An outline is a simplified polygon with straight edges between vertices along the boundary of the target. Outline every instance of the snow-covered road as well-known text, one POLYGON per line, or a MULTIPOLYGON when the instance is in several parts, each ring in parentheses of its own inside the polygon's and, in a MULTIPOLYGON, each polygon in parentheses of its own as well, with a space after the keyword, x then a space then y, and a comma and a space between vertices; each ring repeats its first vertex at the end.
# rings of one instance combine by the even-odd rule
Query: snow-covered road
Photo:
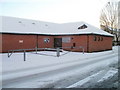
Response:
MULTIPOLYGON (((59 57, 42 56, 32 56, 35 57, 40 57, 36 59, 46 60, 45 61, 45 63, 43 60, 43 64, 41 61, 29 61, 30 56, 28 56, 28 62, 18 61, 12 59, 16 59, 15 58, 15 55, 18 59, 18 55, 17 53, 12 57, 8 59, 5 57, 8 55, 4 54, 3 57, 3 65, 2 78, 3 84, 2 82, 3 88, 66 88, 85 87, 85 83, 87 87, 88 86, 91 84, 89 83, 93 84, 101 82, 117 74, 118 69, 116 68, 110 67, 113 65, 117 65, 118 61, 118 56, 117 47, 114 47, 113 50, 109 51, 102 52, 96 53, 87 53, 83 54, 71 52, 64 56, 57 58, 59 57), (37 62, 36 66, 31 64, 35 64, 37 62), (9 68, 10 65, 14 65, 9 68), (12 60, 10 61, 11 58, 12 60), (28 64, 30 65, 25 65, 28 64), (47 61, 46 59, 47 57, 47 61), (16 66, 17 64, 17 68, 16 66), (23 65, 23 69, 22 67, 23 65)), ((35 54, 30 54, 29 52, 29 55, 33 55, 35 54)))

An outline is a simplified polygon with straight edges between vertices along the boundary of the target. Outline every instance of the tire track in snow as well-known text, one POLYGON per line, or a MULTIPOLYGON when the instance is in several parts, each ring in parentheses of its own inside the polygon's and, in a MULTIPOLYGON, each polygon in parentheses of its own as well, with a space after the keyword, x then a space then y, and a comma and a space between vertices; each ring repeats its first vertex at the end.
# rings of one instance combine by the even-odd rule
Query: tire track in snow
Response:
POLYGON ((80 87, 81 86, 89 81, 95 77, 96 77, 104 71, 100 71, 86 78, 75 83, 65 88, 74 88, 78 86, 80 87))
POLYGON ((33 74, 21 77, 11 79, 5 80, 3 82, 3 87, 7 87, 8 85, 8 87, 12 85, 15 85, 13 84, 17 82, 21 83, 27 81, 32 80, 36 78, 49 77, 53 75, 56 75, 56 73, 59 74, 62 72, 66 72, 72 70, 80 68, 83 68, 87 66, 88 65, 102 61, 105 59, 107 59, 112 58, 116 56, 115 54, 111 54, 113 55, 108 55, 104 57, 100 57, 100 58, 96 60, 96 59, 92 61, 89 60, 89 62, 83 63, 82 64, 80 63, 70 66, 62 68, 60 68, 56 70, 48 71, 46 72, 33 74))
MULTIPOLYGON (((118 70, 116 69, 111 68, 109 69, 100 71, 90 76, 86 77, 86 78, 79 81, 65 88, 90 88, 91 86, 94 87, 95 85, 95 84, 104 82, 105 81, 111 78, 115 75, 117 74, 118 70)), ((111 81, 111 83, 112 83, 112 82, 111 81)))
MULTIPOLYGON (((93 69, 91 66, 91 69, 89 71, 84 68, 84 69, 81 69, 81 71, 85 69, 86 70, 86 72, 78 73, 76 74, 78 75, 74 75, 65 77, 64 78, 53 83, 51 83, 43 87, 43 88, 47 88, 45 87, 50 88, 64 88, 69 87, 69 86, 74 84, 79 81, 82 81, 79 83, 82 83, 80 87, 79 85, 76 87, 74 88, 89 88, 90 85, 92 85, 94 89, 94 86, 97 82, 99 80, 102 78, 103 78, 103 76, 110 70, 108 69, 112 69, 108 66, 104 67, 103 66, 101 67, 97 66, 97 68, 93 63, 93 67, 96 67, 96 69, 93 69), (85 79, 85 83, 84 81, 85 79), (99 72, 101 73, 98 73, 99 72), (98 75, 95 75, 96 74, 98 75)), ((86 66, 88 67, 91 65, 86 66)), ((102 64, 101 61, 100 64, 102 64)))

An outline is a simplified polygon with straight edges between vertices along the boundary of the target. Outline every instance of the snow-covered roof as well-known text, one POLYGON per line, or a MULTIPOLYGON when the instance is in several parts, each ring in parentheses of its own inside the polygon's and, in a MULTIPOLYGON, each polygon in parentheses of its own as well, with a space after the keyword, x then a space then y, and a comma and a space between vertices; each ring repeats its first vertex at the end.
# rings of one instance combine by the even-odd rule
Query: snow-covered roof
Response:
POLYGON ((2 27, 2 31, 1 29, 0 32, 5 33, 18 33, 33 34, 42 34, 57 35, 75 34, 96 34, 109 36, 113 36, 113 35, 106 32, 89 24, 85 22, 80 22, 66 23, 60 24, 48 22, 39 21, 35 20, 31 20, 18 18, 12 17, 1 16, 0 18, 2 18, 2 22, 0 22, 3 25, 1 26, 0 27, 2 27), (77 29, 81 26, 86 24, 87 28, 83 29, 77 29))

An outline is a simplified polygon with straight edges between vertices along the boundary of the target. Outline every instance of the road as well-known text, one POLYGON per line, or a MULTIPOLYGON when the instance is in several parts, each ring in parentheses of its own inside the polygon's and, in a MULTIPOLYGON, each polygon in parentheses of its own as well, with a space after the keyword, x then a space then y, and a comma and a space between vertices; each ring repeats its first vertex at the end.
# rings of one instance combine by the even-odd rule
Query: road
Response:
POLYGON ((107 72, 111 70, 117 70, 118 66, 116 61, 118 53, 107 53, 109 54, 102 55, 84 59, 81 62, 79 59, 74 61, 64 63, 53 65, 41 67, 37 67, 32 69, 27 69, 23 71, 7 72, 3 73, 3 84, 2 82, 3 88, 102 88, 100 87, 107 88, 117 88, 118 80, 118 73, 116 73, 112 76, 105 80, 100 82, 97 82, 103 77, 104 77, 107 72))

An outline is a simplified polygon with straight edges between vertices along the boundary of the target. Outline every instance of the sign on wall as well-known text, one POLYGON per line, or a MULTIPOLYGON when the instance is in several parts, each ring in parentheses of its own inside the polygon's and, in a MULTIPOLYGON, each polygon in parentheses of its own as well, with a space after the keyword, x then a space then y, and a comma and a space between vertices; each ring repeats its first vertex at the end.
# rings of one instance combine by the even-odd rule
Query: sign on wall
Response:
POLYGON ((19 43, 23 43, 23 40, 19 40, 19 43))
POLYGON ((50 39, 48 38, 44 38, 44 42, 47 43, 51 42, 50 41, 50 39))
POLYGON ((62 42, 65 43, 70 43, 71 42, 71 38, 69 37, 62 37, 62 42))

